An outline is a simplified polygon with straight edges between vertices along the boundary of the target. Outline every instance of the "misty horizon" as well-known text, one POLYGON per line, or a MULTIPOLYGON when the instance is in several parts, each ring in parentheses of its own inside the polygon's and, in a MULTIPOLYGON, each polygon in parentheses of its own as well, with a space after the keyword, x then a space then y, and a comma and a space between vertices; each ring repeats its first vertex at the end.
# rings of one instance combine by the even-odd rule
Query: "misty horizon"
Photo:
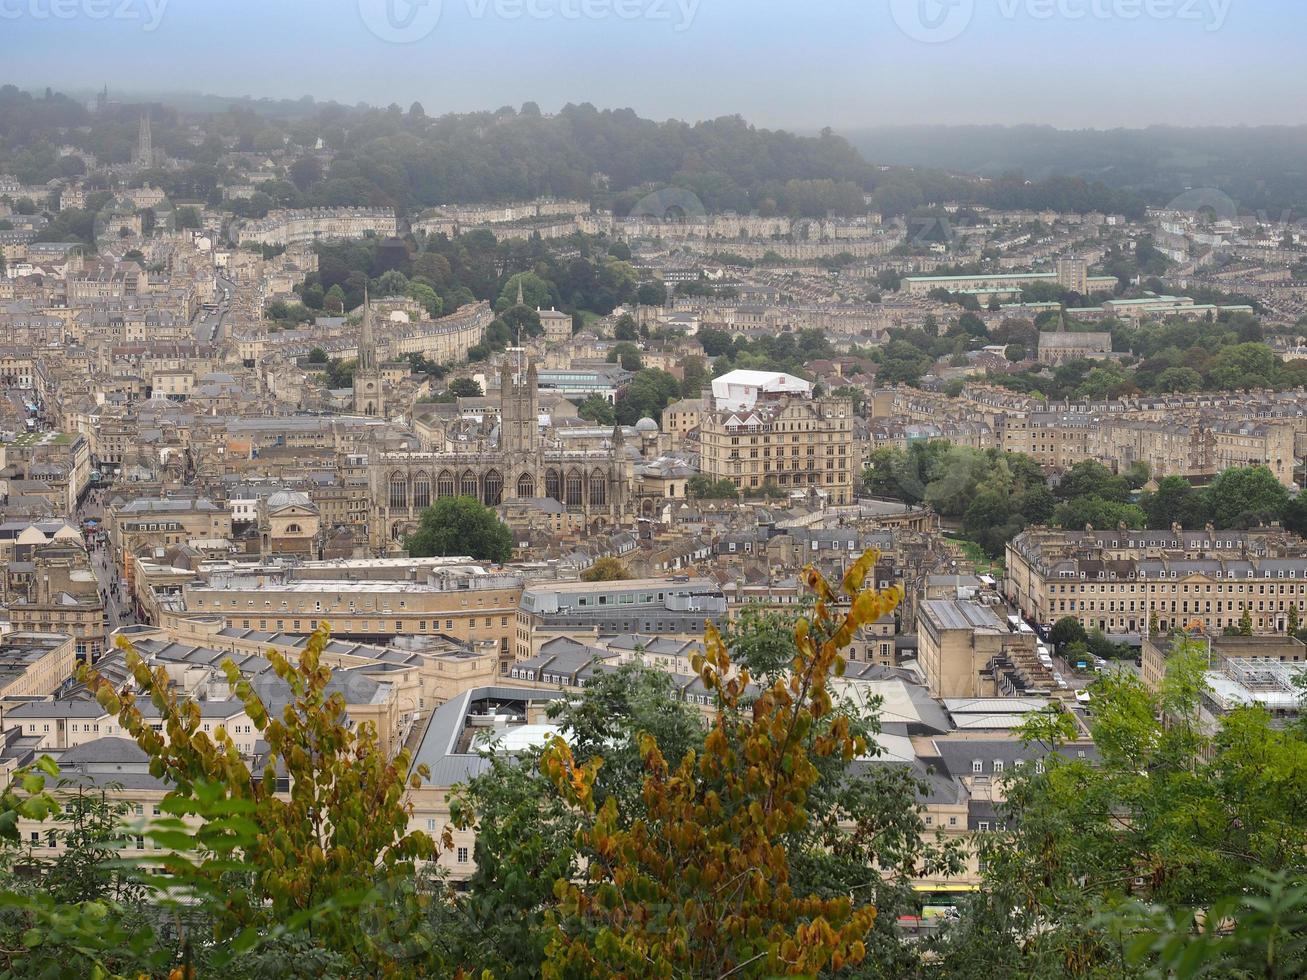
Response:
POLYGON ((380 104, 421 102, 431 116, 533 102, 550 112, 569 102, 633 107, 643 117, 692 121, 738 114, 760 126, 812 132, 827 126, 843 131, 902 125, 1043 124, 1069 130, 1209 125, 1300 125, 1307 121, 1286 95, 1301 74, 1293 47, 1307 12, 1284 1, 1252 6, 1227 0, 898 0, 869 4, 838 0, 811 7, 787 0, 757 10, 737 0, 335 0, 316 5, 294 0, 270 8, 242 0, 216 9, 176 0, 64 0, 65 18, 54 17, 47 0, 9 0, 2 8, 8 79, 25 87, 152 92, 222 90, 231 78, 257 98, 380 104))
POLYGON ((663 116, 644 110, 639 104, 617 103, 589 97, 550 105, 531 98, 521 102, 433 108, 422 99, 347 100, 320 98, 307 91, 294 96, 251 92, 236 93, 198 89, 115 87, 106 83, 98 87, 59 84, 57 80, 23 81, 0 77, 0 85, 12 85, 37 97, 47 90, 90 104, 107 86, 111 101, 128 104, 150 104, 183 107, 190 99, 256 106, 310 104, 318 108, 333 105, 349 108, 385 109, 394 104, 405 110, 416 101, 429 116, 493 113, 505 108, 519 111, 524 104, 535 103, 546 117, 556 115, 567 106, 589 104, 601 112, 633 112, 638 116, 658 123, 681 122, 692 125, 735 116, 760 129, 812 137, 828 127, 838 135, 883 132, 921 132, 933 130, 1051 130, 1061 134, 1145 133, 1151 130, 1175 130, 1195 133, 1220 130, 1291 131, 1307 129, 1307 121, 1276 123, 1219 122, 1185 123, 1162 121, 1129 125, 1061 125, 1054 121, 884 122, 871 121, 843 126, 767 122, 744 111, 727 109, 714 115, 679 114, 663 116))

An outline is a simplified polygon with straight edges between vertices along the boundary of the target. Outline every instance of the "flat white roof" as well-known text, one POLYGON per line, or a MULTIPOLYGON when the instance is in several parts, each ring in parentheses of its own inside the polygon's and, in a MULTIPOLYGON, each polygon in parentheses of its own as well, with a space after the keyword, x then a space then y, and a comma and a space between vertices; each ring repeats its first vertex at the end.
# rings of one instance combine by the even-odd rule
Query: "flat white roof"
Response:
POLYGON ((790 381, 808 384, 795 376, 780 372, 772 372, 744 369, 736 369, 713 380, 726 384, 757 386, 762 386, 790 381))

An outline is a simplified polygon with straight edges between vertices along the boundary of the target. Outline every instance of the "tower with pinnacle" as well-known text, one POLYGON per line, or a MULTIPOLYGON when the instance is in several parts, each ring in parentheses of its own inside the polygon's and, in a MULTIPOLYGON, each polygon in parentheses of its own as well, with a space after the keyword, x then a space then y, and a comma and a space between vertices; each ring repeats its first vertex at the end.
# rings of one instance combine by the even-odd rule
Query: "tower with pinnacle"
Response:
POLYGON ((536 367, 521 347, 506 350, 501 375, 501 426, 500 447, 512 460, 535 455, 540 446, 538 377, 536 367))
POLYGON ((382 376, 376 354, 369 295, 365 286, 361 328, 356 367, 353 379, 353 401, 355 414, 384 418, 384 398, 382 376))
POLYGON ((137 144, 133 161, 136 166, 142 168, 148 168, 154 166, 155 161, 152 140, 151 126, 149 112, 141 114, 137 144))

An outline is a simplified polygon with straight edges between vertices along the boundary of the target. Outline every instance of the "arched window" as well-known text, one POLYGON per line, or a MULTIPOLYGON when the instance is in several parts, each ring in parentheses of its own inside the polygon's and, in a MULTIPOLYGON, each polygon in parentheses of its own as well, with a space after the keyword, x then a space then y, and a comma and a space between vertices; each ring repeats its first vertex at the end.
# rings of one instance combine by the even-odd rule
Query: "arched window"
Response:
POLYGON ((479 499, 478 486, 478 480, 475 474, 470 470, 463 473, 460 482, 460 496, 470 497, 474 499, 479 499))
POLYGON ((503 477, 497 470, 491 470, 486 474, 484 482, 484 504, 491 507, 497 506, 502 502, 503 490, 503 477))
POLYGON ((550 469, 546 471, 545 482, 546 496, 557 501, 562 502, 563 498, 561 485, 559 475, 556 470, 550 469))
POLYGON ((447 470, 442 472, 438 475, 437 484, 437 495, 442 498, 455 496, 455 482, 453 474, 447 470))
POLYGON ((567 473, 566 480, 566 505, 570 507, 580 507, 583 501, 582 488, 582 475, 574 469, 567 473))
POLYGON ((589 503, 591 507, 598 506, 606 506, 606 481, 602 470, 595 469, 590 476, 589 485, 589 503))
POLYGON ((291 534, 298 534, 303 532, 300 525, 293 523, 286 527, 286 533, 291 534))
POLYGON ((393 508, 407 508, 408 492, 407 482, 404 474, 397 472, 390 475, 389 506, 393 508))
POLYGON ((517 498, 535 498, 535 483, 534 478, 530 473, 520 475, 517 485, 517 498))
POLYGON ((431 483, 429 475, 425 473, 419 473, 415 478, 413 492, 413 504, 415 509, 421 509, 431 506, 431 483))

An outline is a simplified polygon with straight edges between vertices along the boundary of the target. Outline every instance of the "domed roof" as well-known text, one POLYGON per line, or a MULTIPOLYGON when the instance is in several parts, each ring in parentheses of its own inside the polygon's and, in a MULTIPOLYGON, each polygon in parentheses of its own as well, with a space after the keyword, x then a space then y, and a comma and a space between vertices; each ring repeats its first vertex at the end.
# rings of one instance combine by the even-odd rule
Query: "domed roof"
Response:
POLYGON ((637 432, 645 433, 658 431, 658 424, 651 417, 643 417, 634 425, 637 432))
POLYGON ((311 498, 303 492, 286 490, 280 490, 270 495, 267 500, 267 509, 274 510, 289 507, 312 507, 311 498))

